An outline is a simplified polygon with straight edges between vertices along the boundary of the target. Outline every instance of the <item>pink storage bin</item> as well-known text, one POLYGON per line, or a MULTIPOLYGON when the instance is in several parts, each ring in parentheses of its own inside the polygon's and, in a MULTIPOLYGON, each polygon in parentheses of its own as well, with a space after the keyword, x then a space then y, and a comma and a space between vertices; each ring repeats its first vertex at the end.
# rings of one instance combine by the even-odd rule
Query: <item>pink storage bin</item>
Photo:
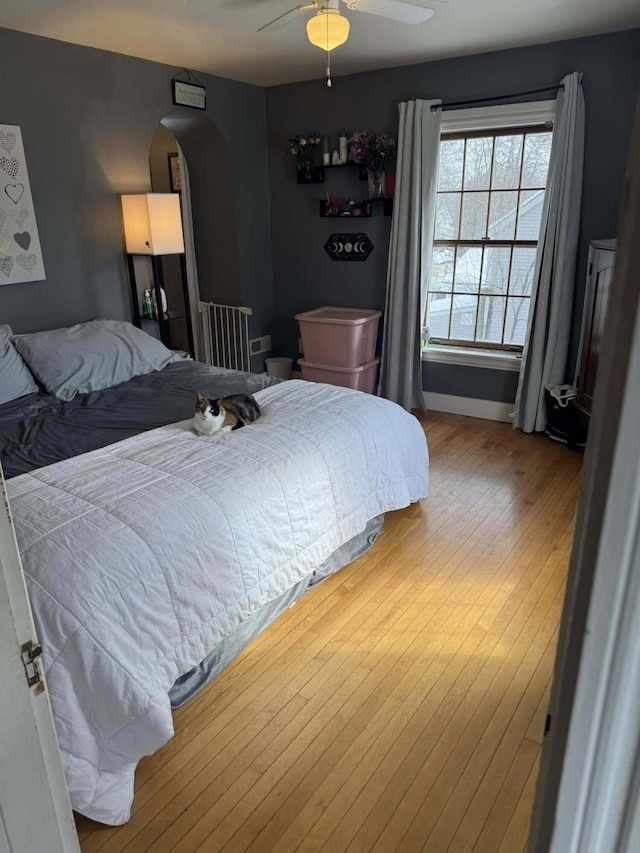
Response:
POLYGON ((379 319, 382 312, 373 310, 349 308, 324 307, 295 315, 299 325, 305 359, 315 364, 352 368, 369 363, 374 359, 379 319))
POLYGON ((313 363, 303 360, 298 360, 298 364, 301 368, 303 379, 309 381, 336 385, 362 391, 369 394, 375 394, 378 366, 381 359, 377 358, 358 367, 349 368, 313 363))

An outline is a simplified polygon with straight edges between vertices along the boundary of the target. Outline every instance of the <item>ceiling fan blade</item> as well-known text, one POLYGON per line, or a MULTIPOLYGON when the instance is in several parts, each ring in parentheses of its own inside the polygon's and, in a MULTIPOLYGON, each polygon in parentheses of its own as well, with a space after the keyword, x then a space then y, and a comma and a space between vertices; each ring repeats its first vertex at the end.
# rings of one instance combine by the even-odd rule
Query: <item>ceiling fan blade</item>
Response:
POLYGON ((311 2, 299 5, 294 8, 287 11, 272 20, 259 28, 256 32, 260 32, 275 25, 276 24, 296 12, 305 10, 318 9, 319 7, 319 3, 312 0, 311 2))
POLYGON ((344 0, 349 10, 364 12, 408 24, 420 24, 426 22, 435 14, 434 10, 398 0, 344 0))

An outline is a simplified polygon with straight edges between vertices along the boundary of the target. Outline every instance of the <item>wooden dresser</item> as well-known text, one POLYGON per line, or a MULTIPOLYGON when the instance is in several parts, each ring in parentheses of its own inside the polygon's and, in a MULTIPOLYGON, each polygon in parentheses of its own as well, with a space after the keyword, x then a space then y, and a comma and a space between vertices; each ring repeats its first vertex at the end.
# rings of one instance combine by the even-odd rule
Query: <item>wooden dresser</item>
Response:
POLYGON ((590 243, 589 259, 584 304, 582 326, 575 381, 577 396, 574 402, 585 413, 590 415, 601 346, 602 336, 614 266, 616 245, 616 239, 594 241, 590 243))

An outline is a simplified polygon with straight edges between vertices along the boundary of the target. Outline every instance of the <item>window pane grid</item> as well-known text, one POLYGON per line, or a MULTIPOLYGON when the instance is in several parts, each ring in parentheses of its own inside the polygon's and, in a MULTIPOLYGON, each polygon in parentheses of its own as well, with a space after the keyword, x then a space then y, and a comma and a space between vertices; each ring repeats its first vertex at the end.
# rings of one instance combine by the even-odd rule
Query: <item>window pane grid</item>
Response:
POLYGON ((522 181, 524 162, 524 152, 526 145, 526 134, 523 140, 523 146, 521 154, 518 189, 518 203, 515 214, 515 228, 514 235, 518 236, 518 224, 521 198, 522 196, 522 181))
MULTIPOLYGON (((474 341, 478 339, 478 324, 480 316, 480 310, 479 295, 478 298, 478 303, 476 308, 476 312, 474 332, 474 341)), ((482 286, 482 271, 484 264, 484 257, 485 249, 483 244, 481 249, 480 264, 480 276, 479 283, 478 294, 480 294, 482 286)))
MULTIPOLYGON (((453 257, 454 257, 451 282, 452 294, 453 294, 455 287, 456 277, 456 268, 458 252, 454 249, 453 257)), ((451 338, 452 329, 451 328, 451 320, 453 313, 453 295, 451 297, 451 309, 449 315, 449 320, 447 336, 449 338, 451 338)), ((464 164, 463 166, 463 181, 464 179, 464 164)), ((459 206, 462 208, 462 205, 459 206)))
MULTIPOLYGON (((508 241, 470 244, 462 242, 447 241, 447 246, 478 251, 478 275, 477 288, 472 291, 462 289, 458 280, 460 251, 456 250, 453 254, 450 280, 447 285, 430 291, 438 300, 445 303, 440 309, 446 311, 446 335, 433 329, 433 339, 468 344, 476 342, 482 344, 484 334, 492 334, 491 347, 502 346, 510 349, 521 348, 521 344, 513 340, 523 320, 522 314, 523 306, 529 304, 533 269, 535 243, 528 242, 508 241), (457 306, 463 317, 471 312, 475 313, 474 336, 468 339, 459 338, 454 333, 456 298, 464 304, 457 306), (486 283, 490 275, 495 282, 495 274, 491 273, 492 258, 488 256, 487 250, 492 251, 493 263, 500 265, 494 256, 497 249, 508 250, 508 259, 502 258, 503 273, 498 285, 486 283), (528 269, 523 269, 521 261, 514 265, 514 254, 524 248, 530 255, 528 269), (503 312, 500 324, 500 334, 497 335, 496 311, 503 312), (481 326, 484 317, 489 322, 489 326, 481 326), (513 329, 507 328, 511 316, 513 329), (517 311, 511 306, 517 303, 519 307, 517 311), (485 306, 484 316, 480 306, 485 306), (494 301, 494 306, 489 305, 490 300, 494 301)), ((437 329, 441 330, 441 322, 436 321, 437 329)))
POLYGON ((427 317, 434 340, 495 348, 522 349, 529 307, 535 252, 541 214, 552 133, 543 128, 516 128, 443 136, 443 143, 457 142, 448 146, 444 188, 436 193, 439 199, 434 254, 438 259, 436 272, 428 290, 436 298, 428 300, 427 317))
MULTIPOLYGON (((489 236, 489 226, 491 203, 493 197, 492 193, 495 150, 495 137, 492 138, 491 153, 491 157, 489 181, 488 187, 489 191, 487 202, 487 209, 485 225, 485 236, 489 236)), ((484 263, 484 256, 483 261, 484 263)))
MULTIPOLYGON (((450 190, 438 190, 438 195, 442 196, 447 195, 458 195, 462 193, 466 195, 477 193, 495 193, 507 191, 512 191, 514 192, 520 189, 518 186, 502 187, 498 189, 491 188, 479 189, 450 190)), ((533 187, 526 187, 520 188, 524 191, 543 191, 545 187, 533 187)))
POLYGON ((463 198, 462 191, 464 187, 466 164, 467 141, 464 139, 463 146, 462 175, 460 201, 458 216, 458 220, 457 237, 459 237, 461 233, 462 223, 463 198))
POLYGON ((507 289, 506 294, 507 298, 505 301, 505 308, 503 320, 501 339, 501 344, 505 343, 506 328, 508 313, 508 307, 509 303, 508 298, 511 291, 511 273, 513 258, 513 248, 512 246, 509 256, 509 263, 507 281, 507 289))

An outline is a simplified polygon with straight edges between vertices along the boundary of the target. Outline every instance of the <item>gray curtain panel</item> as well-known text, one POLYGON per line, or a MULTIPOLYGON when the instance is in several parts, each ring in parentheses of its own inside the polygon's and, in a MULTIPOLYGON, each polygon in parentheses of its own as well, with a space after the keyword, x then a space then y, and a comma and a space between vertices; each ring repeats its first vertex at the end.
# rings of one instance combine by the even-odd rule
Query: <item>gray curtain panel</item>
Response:
POLYGON ((440 107, 441 101, 415 100, 399 104, 400 113, 396 183, 388 266, 382 355, 379 394, 398 403, 406 409, 424 409, 421 368, 420 343, 426 296, 426 283, 430 273, 436 202, 440 137, 441 109, 431 110, 432 106, 440 107))
POLYGON ((526 432, 543 431, 546 424, 544 400, 544 386, 550 384, 560 384, 564 381, 573 307, 574 284, 583 177, 585 107, 580 73, 575 72, 562 79, 563 87, 558 94, 549 172, 535 267, 527 336, 516 399, 514 426, 526 432))

